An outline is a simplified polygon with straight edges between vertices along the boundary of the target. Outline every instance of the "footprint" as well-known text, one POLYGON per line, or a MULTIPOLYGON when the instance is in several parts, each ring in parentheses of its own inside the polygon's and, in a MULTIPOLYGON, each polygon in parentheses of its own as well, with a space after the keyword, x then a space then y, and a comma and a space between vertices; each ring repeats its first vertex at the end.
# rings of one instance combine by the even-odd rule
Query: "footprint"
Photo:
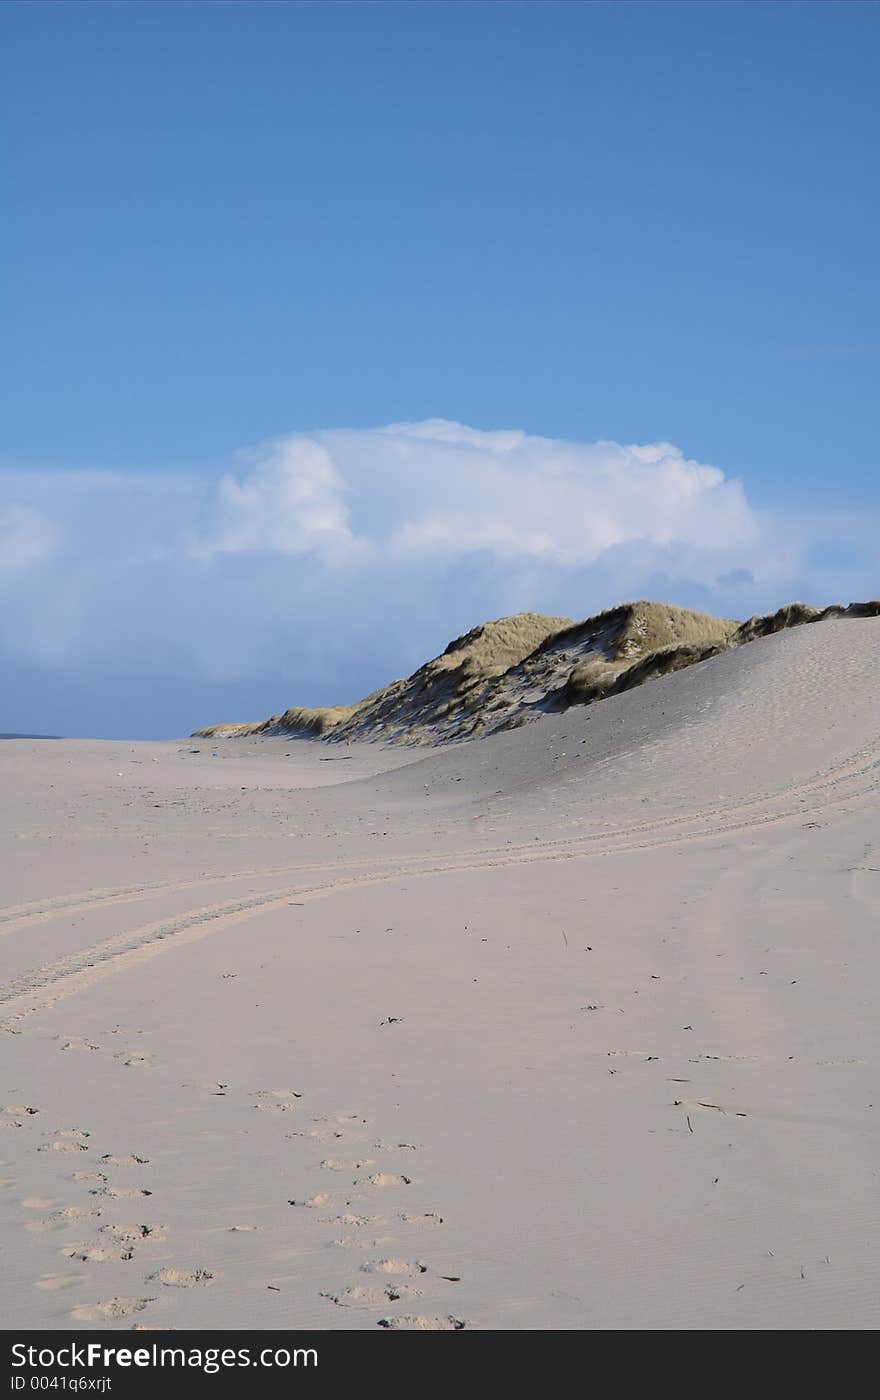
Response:
POLYGON ((320 1164, 322 1168, 335 1171, 348 1171, 359 1170, 374 1164, 371 1159, 355 1160, 357 1159, 343 1159, 329 1158, 323 1160, 320 1164))
POLYGON ((380 1188, 401 1186, 411 1184, 412 1179, 405 1175, 381 1172, 371 1175, 368 1179, 371 1184, 380 1188))
POLYGON ((402 1315, 397 1317, 380 1319, 377 1325, 390 1330, 422 1330, 426 1331, 445 1330, 463 1330, 467 1325, 465 1321, 450 1315, 444 1317, 420 1315, 402 1315))
POLYGON ((256 1109, 264 1111, 279 1112, 294 1111, 297 1107, 297 1101, 303 1097, 302 1093, 289 1089, 275 1089, 271 1090, 256 1091, 251 1095, 259 1101, 252 1106, 256 1109))
POLYGON ((427 1266, 419 1261, 412 1262, 398 1258, 392 1257, 378 1260, 365 1262, 361 1267, 362 1272, 388 1274, 411 1277, 417 1276, 427 1272, 427 1266))
POLYGON ((125 1067, 146 1068, 152 1068, 154 1063, 154 1055, 151 1053, 139 1053, 119 1052, 114 1058, 121 1061, 125 1067))
POLYGON ((38 1109, 24 1105, 6 1106, 2 1111, 6 1114, 14 1116, 31 1116, 36 1115, 39 1111, 38 1109))
POLYGON ((52 1151, 72 1153, 90 1150, 85 1143, 77 1141, 57 1140, 50 1143, 41 1145, 37 1150, 41 1152, 52 1151))
POLYGON ((166 1286, 185 1288, 196 1286, 209 1286, 222 1276, 219 1272, 204 1269, 184 1270, 167 1267, 150 1276, 149 1281, 156 1281, 166 1286))
POLYGON ((430 1212, 422 1214, 409 1214, 402 1212, 399 1215, 400 1220, 409 1225, 420 1227, 437 1227, 444 1224, 444 1218, 436 1213, 430 1212))
POLYGON ((100 1211, 73 1206, 69 1206, 55 1212, 50 1216, 42 1220, 28 1221, 25 1225, 25 1229, 32 1232, 43 1232, 55 1229, 61 1229, 79 1220, 100 1217, 100 1211))
POLYGON ((381 1307, 390 1301, 420 1296, 419 1291, 406 1286, 368 1287, 356 1285, 335 1293, 321 1293, 320 1296, 327 1298, 338 1306, 373 1308, 381 1307))
POLYGON ((114 1297, 106 1301, 94 1304, 80 1306, 73 1309, 70 1315, 74 1320, 85 1322, 111 1320, 140 1312, 157 1299, 150 1297, 114 1297))
POLYGON ((326 1223, 337 1223, 349 1226, 361 1227, 373 1224, 385 1224, 385 1220, 381 1217, 357 1214, 352 1212, 345 1213, 328 1219, 326 1223))
POLYGON ((73 1173, 73 1179, 79 1181, 103 1184, 109 1180, 103 1172, 88 1172, 78 1171, 73 1173))
POLYGON ((47 1275, 35 1282, 34 1286, 47 1291, 59 1291, 76 1285, 84 1281, 85 1275, 47 1275))
POLYGON ((131 1225, 109 1224, 100 1228, 102 1233, 109 1233, 115 1240, 128 1244, 139 1244, 147 1240, 154 1242, 164 1241, 167 1237, 167 1229, 166 1225, 154 1224, 150 1225, 144 1224, 131 1225))
POLYGON ((133 1247, 128 1245, 116 1246, 96 1244, 78 1246, 72 1252, 65 1251, 67 1257, 84 1262, 110 1262, 129 1261, 133 1259, 134 1253, 133 1247))
POLYGON ((111 1237, 112 1243, 99 1241, 78 1246, 68 1253, 68 1257, 90 1262, 127 1261, 133 1259, 136 1246, 148 1242, 161 1242, 167 1238, 166 1227, 159 1225, 124 1225, 113 1224, 102 1227, 100 1233, 111 1237))
POLYGON ((151 1196, 153 1192, 147 1189, 115 1187, 105 1185, 91 1189, 90 1194, 105 1197, 131 1199, 151 1196))
POLYGON ((111 1154, 106 1154, 99 1159, 106 1164, 123 1167, 128 1167, 147 1164, 150 1160, 133 1154, 116 1156, 111 1154))
POLYGON ((37 1196, 25 1198, 21 1203, 23 1208, 30 1209, 47 1209, 55 1203, 53 1198, 38 1197, 37 1196))
POLYGON ((77 1127, 74 1127, 66 1129, 58 1130, 58 1137, 65 1139, 76 1139, 89 1138, 92 1133, 77 1127))
POLYGON ((64 1051, 98 1051, 100 1047, 84 1038, 77 1036, 67 1037, 67 1038, 59 1036, 55 1038, 64 1041, 60 1048, 64 1051))
POLYGON ((262 1232, 264 1227, 259 1225, 249 1224, 247 1225, 234 1225, 228 1228, 228 1232, 262 1232))
POLYGON ((331 1207, 340 1203, 339 1197, 333 1195, 328 1193, 318 1193, 305 1200, 288 1199, 288 1204, 294 1206, 301 1207, 314 1208, 331 1207))

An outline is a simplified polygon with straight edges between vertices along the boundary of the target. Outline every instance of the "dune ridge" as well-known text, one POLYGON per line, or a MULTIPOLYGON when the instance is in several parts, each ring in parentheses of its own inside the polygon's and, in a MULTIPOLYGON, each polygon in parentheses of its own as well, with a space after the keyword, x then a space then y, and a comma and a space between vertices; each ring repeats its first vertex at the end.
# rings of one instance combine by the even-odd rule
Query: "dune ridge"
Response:
POLYGON ((741 622, 643 600, 619 605, 580 622, 561 617, 524 613, 483 623, 450 642, 442 654, 425 663, 407 678, 398 679, 354 704, 319 707, 294 706, 263 721, 209 725, 194 731, 193 738, 229 738, 282 734, 336 741, 378 741, 410 745, 435 745, 519 727, 546 714, 593 703, 788 628, 835 618, 880 616, 880 600, 818 608, 797 602, 741 622))

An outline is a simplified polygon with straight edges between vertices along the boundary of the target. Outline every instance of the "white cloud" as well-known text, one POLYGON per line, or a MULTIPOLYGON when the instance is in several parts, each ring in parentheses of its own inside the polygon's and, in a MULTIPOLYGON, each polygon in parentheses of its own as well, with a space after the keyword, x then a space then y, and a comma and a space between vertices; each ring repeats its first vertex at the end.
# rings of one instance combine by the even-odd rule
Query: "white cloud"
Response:
POLYGON ((314 550, 336 551, 352 542, 344 496, 345 482, 329 451, 312 437, 296 436, 271 442, 265 449, 240 454, 245 468, 242 476, 226 475, 220 480, 212 512, 213 519, 209 534, 196 545, 196 551, 205 554, 215 552, 272 551, 294 555, 314 550))
POLYGON ((0 573, 15 574, 25 571, 46 558, 53 552, 57 537, 57 530, 44 515, 30 507, 13 503, 5 506, 0 505, 0 573))
MULTIPOLYGON (((324 430, 281 438, 237 455, 232 470, 210 476, 83 471, 0 471, 0 663, 11 680, 2 699, 26 709, 25 677, 34 666, 54 676, 60 703, 69 701, 72 676, 85 677, 83 707, 100 706, 111 677, 118 688, 113 721, 95 719, 90 732, 136 732, 127 716, 140 706, 143 733, 159 697, 181 696, 179 728, 220 718, 254 717, 289 704, 351 699, 410 669, 478 620, 527 608, 579 617, 626 598, 649 596, 740 617, 800 596, 813 603, 876 593, 873 519, 772 519, 753 509, 742 485, 715 466, 689 460, 675 445, 564 442, 509 430, 485 432, 441 419, 365 430, 324 430)), ((27 715, 15 721, 0 710, 0 730, 31 727, 27 715)), ((74 729, 68 707, 63 721, 47 716, 43 728, 74 729)))
POLYGON ((500 561, 541 560, 555 568, 593 564, 606 550, 638 540, 648 545, 683 545, 702 576, 722 572, 745 550, 753 553, 762 529, 738 482, 727 479, 719 469, 691 461, 670 443, 624 446, 612 442, 572 443, 527 435, 519 431, 483 432, 444 419, 365 430, 329 430, 279 439, 247 454, 241 476, 222 479, 210 524, 197 546, 202 553, 260 550, 299 554, 311 551, 340 559, 352 550, 399 561, 427 555, 446 560, 485 549, 500 561))

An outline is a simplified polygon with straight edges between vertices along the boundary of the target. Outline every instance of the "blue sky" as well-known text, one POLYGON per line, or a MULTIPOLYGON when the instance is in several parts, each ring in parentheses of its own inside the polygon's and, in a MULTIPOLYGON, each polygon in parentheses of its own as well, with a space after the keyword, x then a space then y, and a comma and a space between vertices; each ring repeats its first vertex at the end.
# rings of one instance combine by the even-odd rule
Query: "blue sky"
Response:
POLYGON ((0 729, 151 735, 303 703, 352 698, 415 664, 473 621, 526 607, 583 615, 632 591, 738 614, 801 595, 815 601, 880 592, 875 541, 880 502, 875 403, 880 350, 877 261, 878 4, 350 4, 77 3, 0 6, 6 183, 15 194, 0 231, 7 351, 0 389, 0 729), (439 428, 377 435, 386 424, 465 423, 476 437, 439 428), (673 444, 649 469, 625 445, 673 444))

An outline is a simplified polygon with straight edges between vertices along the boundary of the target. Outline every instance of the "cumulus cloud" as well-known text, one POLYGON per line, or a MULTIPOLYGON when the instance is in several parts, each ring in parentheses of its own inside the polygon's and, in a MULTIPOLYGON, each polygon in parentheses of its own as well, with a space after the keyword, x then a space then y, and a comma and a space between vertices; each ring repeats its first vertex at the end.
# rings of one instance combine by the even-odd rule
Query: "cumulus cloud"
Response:
POLYGON ((222 479, 211 523, 198 544, 202 553, 269 549, 292 555, 315 551, 341 558, 355 551, 360 559, 379 552, 400 562, 429 555, 444 559, 486 549, 500 561, 536 559, 558 568, 592 563, 610 548, 638 540, 650 545, 685 544, 702 556, 702 573, 718 567, 721 557, 754 547, 761 529, 739 482, 727 479, 720 469, 689 460, 672 444, 568 443, 514 431, 483 432, 444 419, 368 430, 329 430, 279 439, 245 455, 241 474, 222 479))
POLYGON ((329 450, 313 437, 297 436, 276 440, 262 449, 240 454, 244 470, 240 476, 228 474, 221 479, 211 513, 213 518, 209 532, 196 544, 196 551, 206 555, 217 552, 273 551, 294 556, 311 551, 336 552, 351 544, 352 538, 345 498, 345 481, 329 450))
POLYGON ((0 661, 8 678, 0 729, 29 728, 34 693, 80 694, 85 721, 43 720, 43 727, 99 733, 151 733, 149 714, 160 704, 178 730, 215 719, 253 717, 287 705, 351 699, 413 667, 477 620, 527 608, 580 617, 627 597, 647 595, 738 616, 808 593, 811 561, 827 601, 836 574, 854 590, 869 568, 838 564, 851 524, 838 520, 832 552, 822 551, 814 523, 771 520, 751 506, 741 482, 665 443, 564 442, 509 430, 489 432, 438 419, 365 430, 323 430, 280 438, 238 454, 230 469, 212 475, 65 471, 0 471, 0 661))

